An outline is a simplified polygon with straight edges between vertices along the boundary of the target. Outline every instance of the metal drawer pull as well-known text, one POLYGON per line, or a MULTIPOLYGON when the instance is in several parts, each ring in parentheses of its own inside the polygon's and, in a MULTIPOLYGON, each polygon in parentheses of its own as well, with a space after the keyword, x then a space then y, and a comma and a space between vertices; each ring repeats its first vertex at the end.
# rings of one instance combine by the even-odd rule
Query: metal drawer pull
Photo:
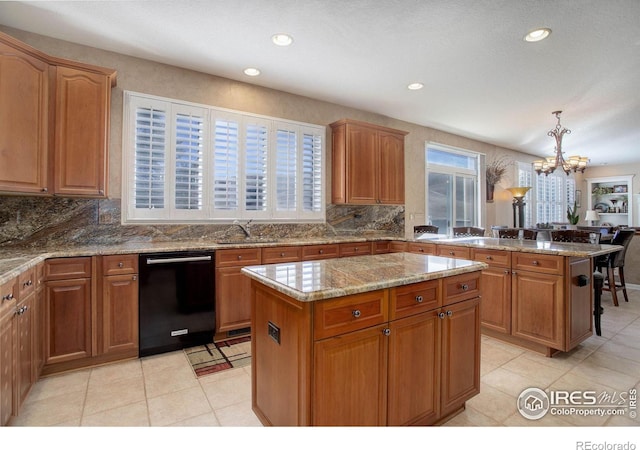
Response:
POLYGON ((455 255, 455 252, 453 251, 449 251, 449 255, 455 255))
POLYGON ((124 263, 123 262, 119 262, 118 265, 119 268, 123 268, 124 267, 124 263))
POLYGON ((321 248, 319 251, 319 254, 323 254, 324 252, 321 248))
POLYGON ((415 297, 416 302, 421 303, 423 302, 423 296, 419 295, 415 297))
POLYGON ((14 297, 12 293, 11 293, 2 297, 2 301, 9 301, 13 299, 14 299, 14 297))
MULTIPOLYGON (((155 259, 147 258, 147 264, 166 264, 178 262, 187 262, 206 261, 210 261, 212 256, 202 256, 198 257, 193 257, 175 258, 155 259)), ((240 255, 238 258, 241 259, 240 255)))
POLYGON ((487 256, 486 257, 487 260, 491 260, 494 258, 490 255, 489 255, 487 256))
POLYGON ((361 315, 361 311, 356 309, 352 311, 352 314, 354 318, 359 318, 361 315))
POLYGON ((532 264, 535 266, 536 266, 540 263, 536 260, 535 260, 531 262, 533 263, 532 264))
POLYGON ((280 257, 284 257, 285 255, 285 254, 283 251, 281 254, 280 252, 280 257))
POLYGON ((384 328, 382 331, 383 335, 385 336, 389 336, 391 332, 392 331, 388 328, 384 328))
POLYGON ((441 312, 438 315, 438 316, 440 319, 444 319, 445 317, 445 313, 441 312))
POLYGON ((462 283, 461 288, 463 291, 467 291, 469 288, 468 284, 463 284, 462 283))
POLYGON ((29 280, 23 283, 23 287, 27 287, 32 285, 33 284, 32 280, 29 280))
POLYGON ((450 317, 453 315, 453 312, 449 310, 446 312, 446 314, 449 318, 450 317))

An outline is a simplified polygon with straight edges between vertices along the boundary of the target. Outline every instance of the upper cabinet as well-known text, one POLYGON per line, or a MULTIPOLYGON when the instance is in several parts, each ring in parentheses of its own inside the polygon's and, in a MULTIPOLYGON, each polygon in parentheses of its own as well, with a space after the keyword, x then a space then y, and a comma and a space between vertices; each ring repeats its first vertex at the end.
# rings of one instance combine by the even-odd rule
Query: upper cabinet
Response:
POLYGON ((404 138, 407 132, 347 119, 332 123, 332 204, 404 204, 404 138))
POLYGON ((597 210, 599 217, 599 221, 593 225, 619 226, 634 226, 633 213, 632 183, 633 175, 625 176, 618 176, 594 178, 587 178, 588 188, 588 210, 597 210))
POLYGON ((9 193, 36 194, 99 198, 107 196, 109 130, 111 91, 116 81, 116 72, 113 70, 49 56, 5 34, 0 32, 0 192, 9 193))

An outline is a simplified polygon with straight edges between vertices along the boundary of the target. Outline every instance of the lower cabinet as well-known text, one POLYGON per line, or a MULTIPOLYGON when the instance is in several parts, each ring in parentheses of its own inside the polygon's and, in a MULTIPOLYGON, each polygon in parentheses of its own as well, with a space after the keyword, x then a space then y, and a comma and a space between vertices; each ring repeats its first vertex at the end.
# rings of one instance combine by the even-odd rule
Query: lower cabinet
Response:
POLYGON ((297 305, 296 301, 258 283, 253 283, 254 333, 252 343, 253 408, 264 424, 279 426, 289 425, 390 426, 435 424, 463 408, 466 401, 478 393, 480 384, 480 272, 476 272, 394 288, 297 305))
POLYGON ((16 278, 0 285, 0 425, 6 425, 14 413, 14 396, 16 392, 14 372, 16 366, 14 354, 15 330, 15 313, 17 305, 18 287, 16 278))
POLYGON ((138 357, 138 271, 136 254, 89 257, 56 258, 45 261, 45 322, 44 331, 45 353, 43 373, 47 374, 94 365, 130 357, 138 357))

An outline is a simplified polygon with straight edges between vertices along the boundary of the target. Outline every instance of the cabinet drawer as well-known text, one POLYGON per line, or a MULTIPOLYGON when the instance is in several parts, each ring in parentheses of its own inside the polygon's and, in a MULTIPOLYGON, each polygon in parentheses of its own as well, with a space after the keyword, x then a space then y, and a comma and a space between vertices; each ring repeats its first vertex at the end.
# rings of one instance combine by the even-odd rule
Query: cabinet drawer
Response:
POLYGON ((398 241, 394 241, 390 242, 390 252, 405 252, 407 249, 407 244, 406 242, 398 241))
POLYGON ((281 247, 271 247, 262 249, 262 263, 265 264, 277 263, 292 262, 299 261, 301 258, 301 247, 295 246, 283 246, 281 247))
POLYGON ((367 255, 371 254, 371 242, 363 242, 361 243, 348 243, 340 244, 340 256, 348 256, 367 255))
POLYGON ((470 259, 470 249, 467 247, 454 246, 446 245, 437 245, 437 255, 440 256, 453 258, 466 259, 470 259))
POLYGON ((435 255, 436 251, 436 245, 433 243, 423 243, 411 242, 407 244, 407 251, 412 253, 416 253, 425 254, 435 255))
POLYGON ((438 308, 441 304, 441 280, 433 280, 429 281, 391 288, 390 295, 391 308, 390 309, 391 320, 406 317, 438 308))
POLYGON ((391 242, 389 241, 377 241, 372 243, 373 249, 373 254, 383 254, 390 253, 391 251, 391 242))
POLYGON ((18 286, 17 277, 0 285, 0 319, 4 316, 5 312, 11 308, 15 308, 17 303, 18 293, 18 286))
POLYGON ((20 300, 24 299, 34 291, 36 287, 37 282, 36 277, 36 269, 37 268, 33 267, 21 273, 18 277, 18 296, 20 300))
POLYGON ((314 339, 317 340, 381 324, 388 321, 388 290, 381 290, 348 296, 332 300, 319 301, 314 304, 314 339))
POLYGON ((48 280, 64 279, 81 278, 87 278, 91 277, 92 265, 92 261, 91 257, 73 257, 71 258, 57 258, 47 260, 45 264, 45 279, 48 280))
POLYGON ((125 254, 123 255, 108 255, 102 257, 103 267, 103 275, 111 276, 112 275, 121 275, 138 273, 138 254, 125 254))
POLYGON ((521 252, 523 253, 514 253, 512 267, 515 270, 527 270, 541 273, 558 274, 562 274, 564 257, 560 256, 542 254, 528 253, 521 252))
POLYGON ((504 267, 511 268, 511 252, 507 251, 500 250, 482 249, 473 249, 472 254, 472 259, 476 261, 487 263, 491 266, 500 267, 504 267))
POLYGON ((481 295, 480 286, 480 271, 466 274, 459 275, 443 279, 443 306, 459 302, 468 299, 480 296, 481 295))
POLYGON ((302 247, 302 259, 305 260, 326 259, 331 258, 335 258, 339 257, 339 244, 323 244, 321 245, 310 245, 302 247))
POLYGON ((245 248, 247 249, 217 250, 215 253, 216 263, 216 267, 240 266, 257 265, 261 263, 261 248, 245 248))

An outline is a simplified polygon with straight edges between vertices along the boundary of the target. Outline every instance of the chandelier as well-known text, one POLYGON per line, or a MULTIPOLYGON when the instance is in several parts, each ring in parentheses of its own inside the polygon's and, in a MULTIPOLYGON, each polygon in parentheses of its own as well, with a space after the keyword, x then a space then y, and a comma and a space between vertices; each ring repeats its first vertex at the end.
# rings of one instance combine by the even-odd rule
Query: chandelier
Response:
POLYGON ((544 160, 537 160, 533 162, 533 167, 538 175, 543 174, 547 175, 554 172, 556 168, 561 167, 564 172, 569 175, 571 171, 584 173, 588 162, 588 158, 579 156, 571 156, 567 159, 563 158, 562 145, 563 135, 572 133, 569 129, 563 128, 560 123, 560 115, 562 111, 551 112, 557 117, 557 123, 556 127, 548 132, 548 136, 555 138, 556 142, 556 147, 555 149, 556 155, 552 157, 548 157, 544 160))

